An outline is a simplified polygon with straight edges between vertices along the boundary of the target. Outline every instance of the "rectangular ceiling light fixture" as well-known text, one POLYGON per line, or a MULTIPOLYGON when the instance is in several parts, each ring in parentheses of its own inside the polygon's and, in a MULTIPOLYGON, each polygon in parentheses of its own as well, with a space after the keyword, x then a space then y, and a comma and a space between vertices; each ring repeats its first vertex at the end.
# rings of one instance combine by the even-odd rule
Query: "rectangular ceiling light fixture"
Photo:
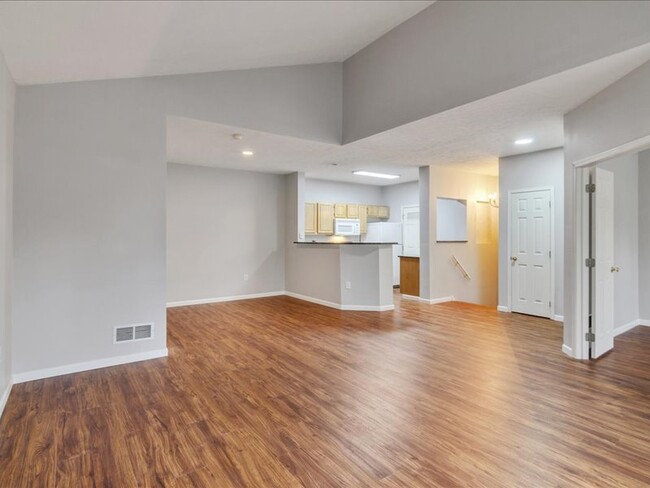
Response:
POLYGON ((362 176, 366 176, 387 179, 396 179, 400 177, 399 175, 395 175, 379 173, 364 171, 353 171, 354 176, 355 175, 362 176))

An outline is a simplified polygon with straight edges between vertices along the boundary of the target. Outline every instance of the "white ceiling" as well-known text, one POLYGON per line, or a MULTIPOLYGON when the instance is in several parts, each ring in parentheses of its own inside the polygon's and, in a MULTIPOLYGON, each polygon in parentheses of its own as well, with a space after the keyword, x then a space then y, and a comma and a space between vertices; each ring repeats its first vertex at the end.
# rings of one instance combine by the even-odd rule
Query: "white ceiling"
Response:
POLYGON ((69 1, 2 1, 0 5, 0 45, 15 81, 19 84, 36 84, 73 81, 124 78, 170 74, 179 74, 342 61, 434 2, 428 1, 69 1))
POLYGON ((487 174, 498 174, 498 157, 563 146, 563 115, 588 99, 615 81, 650 59, 649 44, 457 108, 342 146, 310 141, 202 121, 169 117, 168 122, 168 160, 172 162, 236 169, 281 173, 304 171, 309 177, 381 185, 393 184, 417 179, 417 167, 424 165, 453 165, 458 169, 487 174), (352 171, 358 169, 400 174, 400 180, 380 180, 352 175, 352 171), (515 146, 512 141, 523 137, 534 137, 534 143, 526 146, 515 146), (241 155, 242 149, 253 149, 256 155, 248 158, 241 155), (244 140, 234 141, 231 136, 234 132, 244 134, 244 140))

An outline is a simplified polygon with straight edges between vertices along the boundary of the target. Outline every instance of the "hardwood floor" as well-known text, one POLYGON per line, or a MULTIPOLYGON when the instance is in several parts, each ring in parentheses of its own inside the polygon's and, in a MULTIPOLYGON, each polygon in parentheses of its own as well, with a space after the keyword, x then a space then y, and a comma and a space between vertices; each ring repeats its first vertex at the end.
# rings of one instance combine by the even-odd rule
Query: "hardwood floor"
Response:
POLYGON ((276 487, 545 487, 650 486, 650 328, 640 327, 616 339, 616 350, 597 362, 575 362, 561 355, 561 326, 554 322, 457 303, 427 305, 405 301, 393 312, 341 312, 285 297, 169 309, 168 316, 170 358, 104 369, 15 385, 0 424, 0 487, 107 486, 276 487))

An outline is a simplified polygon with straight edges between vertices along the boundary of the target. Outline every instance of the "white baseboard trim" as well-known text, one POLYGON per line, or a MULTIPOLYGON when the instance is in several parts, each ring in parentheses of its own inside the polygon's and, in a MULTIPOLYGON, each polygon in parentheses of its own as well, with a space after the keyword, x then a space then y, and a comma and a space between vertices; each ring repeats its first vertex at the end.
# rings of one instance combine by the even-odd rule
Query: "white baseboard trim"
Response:
POLYGON ((165 349, 156 350, 96 360, 72 364, 15 374, 12 377, 13 384, 17 384, 30 381, 52 377, 96 369, 136 362, 164 357, 168 356, 168 351, 166 347, 165 349))
POLYGON ((407 300, 419 301, 421 300, 420 297, 411 295, 403 294, 400 295, 402 299, 407 300))
POLYGON ((442 303, 455 301, 455 297, 453 296, 449 296, 447 297, 443 297, 431 299, 420 298, 420 301, 424 303, 431 304, 438 304, 442 303))
POLYGON ((359 305, 344 305, 312 297, 299 294, 292 292, 286 291, 283 293, 287 296, 301 300, 332 308, 344 311, 390 311, 395 309, 394 305, 375 306, 359 305))
POLYGON ((287 291, 283 292, 287 296, 297 299, 317 304, 336 309, 341 310, 341 305, 336 303, 316 298, 287 291))
POLYGON ((628 323, 615 328, 613 332, 614 337, 615 337, 628 331, 636 327, 637 326, 641 325, 641 320, 640 319, 636 319, 628 323))
POLYGON ((11 380, 5 389, 5 390, 0 398, 0 418, 1 418, 4 411, 4 409, 8 400, 13 385, 11 380))
POLYGON ((285 291, 274 291, 272 292, 267 292, 252 294, 232 296, 211 298, 200 299, 169 302, 166 304, 167 308, 181 307, 184 306, 225 302, 240 300, 244 300, 261 298, 284 295, 285 291))
POLYGON ((639 324, 637 325, 646 326, 650 326, 650 320, 644 319, 639 319, 639 324))
POLYGON ((348 311, 377 311, 379 312, 384 311, 390 311, 395 309, 394 305, 375 306, 355 305, 341 305, 339 310, 348 311))
POLYGON ((564 322, 564 316, 562 315, 553 315, 551 318, 551 320, 559 322, 564 322))
POLYGON ((497 307, 497 311, 500 312, 509 313, 511 312, 509 307, 500 305, 498 306, 497 307))
POLYGON ((573 353, 572 348, 568 346, 565 344, 563 344, 562 347, 562 352, 567 355, 573 358, 574 357, 573 353))

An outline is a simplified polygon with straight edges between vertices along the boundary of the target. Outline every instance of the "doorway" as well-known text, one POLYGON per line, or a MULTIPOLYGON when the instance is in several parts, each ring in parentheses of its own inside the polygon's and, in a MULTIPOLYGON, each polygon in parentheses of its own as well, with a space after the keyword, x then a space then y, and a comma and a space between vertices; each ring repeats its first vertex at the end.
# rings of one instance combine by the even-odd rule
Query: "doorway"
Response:
POLYGON ((419 205, 415 205, 411 206, 402 206, 402 233, 403 255, 406 256, 420 257, 420 212, 419 205))
POLYGON ((509 225, 508 229, 509 269, 509 309, 514 312, 548 318, 553 317, 553 241, 553 230, 552 211, 553 191, 552 187, 512 191, 509 195, 509 225))

